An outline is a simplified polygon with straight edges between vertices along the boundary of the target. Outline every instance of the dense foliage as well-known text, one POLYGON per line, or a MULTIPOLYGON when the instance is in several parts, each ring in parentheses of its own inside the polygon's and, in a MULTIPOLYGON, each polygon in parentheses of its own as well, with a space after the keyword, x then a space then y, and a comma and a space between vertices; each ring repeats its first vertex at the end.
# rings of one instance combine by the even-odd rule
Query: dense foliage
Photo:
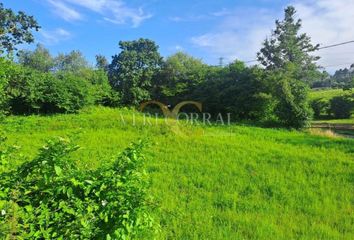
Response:
POLYGON ((43 72, 79 72, 80 70, 90 68, 89 64, 81 52, 76 50, 66 54, 61 53, 54 57, 50 54, 49 50, 39 43, 34 51, 27 50, 23 50, 19 51, 17 55, 18 59, 18 63, 24 66, 43 72))
POLYGON ((331 83, 332 83, 331 87, 334 87, 346 89, 354 88, 354 64, 352 64, 349 69, 347 68, 337 70, 334 74, 331 79, 332 80, 331 83))
POLYGON ((341 88, 345 90, 349 89, 354 88, 354 64, 353 64, 348 68, 340 69, 336 71, 335 72, 332 76, 329 74, 325 72, 324 73, 322 78, 313 83, 312 87, 315 88, 341 88))
POLYGON ((16 13, 11 9, 4 8, 3 4, 0 1, 0 55, 4 53, 11 53, 15 50, 17 45, 24 43, 33 43, 34 39, 31 29, 38 31, 40 27, 34 17, 26 15, 23 11, 16 13))
POLYGON ((319 119, 323 116, 329 115, 330 114, 329 107, 329 100, 321 98, 319 99, 315 99, 311 101, 311 106, 313 110, 315 119, 319 119))
POLYGON ((330 118, 339 119, 349 119, 354 112, 354 96, 353 89, 344 90, 340 89, 316 91, 311 92, 311 106, 314 112, 315 118, 319 120, 322 119, 332 119, 330 118))
POLYGON ((354 93, 350 93, 352 94, 347 94, 340 96, 335 97, 330 100, 330 112, 333 113, 334 118, 340 119, 345 118, 350 118, 354 110, 354 93))
POLYGON ((308 83, 312 83, 319 75, 318 68, 315 62, 320 58, 311 54, 312 53, 319 49, 319 45, 313 45, 311 42, 311 38, 306 34, 300 32, 302 24, 301 19, 296 19, 296 9, 292 6, 290 6, 285 9, 285 15, 283 21, 276 20, 276 28, 272 33, 271 37, 266 39, 263 44, 263 47, 258 54, 258 59, 262 65, 266 67, 267 70, 274 70, 285 69, 290 62, 294 67, 295 79, 308 83))
POLYGON ((35 50, 34 51, 24 50, 19 51, 17 55, 18 57, 18 61, 21 65, 43 72, 48 72, 54 68, 54 62, 55 62, 48 49, 47 49, 42 45, 38 44, 35 50))
POLYGON ((236 61, 225 67, 209 67, 205 81, 193 92, 192 97, 204 103, 204 110, 215 115, 219 113, 226 114, 230 112, 234 120, 242 120, 244 119, 262 121, 268 121, 273 119, 274 99, 271 90, 268 85, 268 80, 267 80, 263 70, 257 67, 247 68, 243 62, 236 61))
POLYGON ((149 100, 151 97, 150 92, 153 77, 159 69, 162 62, 162 58, 158 51, 158 46, 152 41, 148 39, 141 39, 134 41, 120 41, 119 45, 122 51, 117 55, 113 56, 112 62, 109 67, 110 82, 114 89, 121 92, 122 96, 122 103, 136 106, 144 100, 149 100))
MULTIPOLYGON (((158 100, 173 107, 181 101, 190 100, 202 102, 204 112, 211 114, 215 118, 219 115, 231 114, 233 120, 248 120, 285 126, 291 128, 301 128, 307 126, 312 114, 307 95, 309 85, 317 78, 327 79, 328 75, 319 72, 316 62, 319 58, 310 54, 318 49, 318 45, 312 45, 311 40, 307 35, 301 33, 301 20, 296 18, 296 9, 290 6, 285 9, 284 19, 276 22, 276 27, 270 38, 265 40, 262 48, 258 54, 258 59, 265 68, 255 66, 249 67, 239 61, 235 61, 225 66, 210 66, 184 52, 179 52, 165 59, 160 56, 157 45, 154 41, 142 38, 137 40, 118 42, 121 52, 113 57, 111 63, 101 54, 96 55, 96 67, 91 67, 80 51, 72 51, 67 54, 52 55, 44 46, 40 45, 33 51, 23 50, 18 52, 17 64, 2 59, 0 63, 0 104, 2 113, 22 114, 43 113, 71 113, 76 112, 86 106, 97 104, 107 106, 116 106, 120 105, 135 106, 146 100, 158 100)), ((325 108, 332 109, 339 108, 312 101, 313 110, 317 117, 325 112, 325 108)), ((345 102, 336 101, 339 105, 345 102)))
POLYGON ((281 124, 288 127, 301 128, 308 126, 310 121, 312 117, 312 111, 309 104, 308 94, 309 88, 305 83, 296 79, 294 71, 294 66, 290 64, 285 69, 285 71, 281 71, 275 75, 273 86, 275 88, 274 93, 277 103, 275 110, 275 114, 276 114, 281 124))
POLYGON ((108 106, 116 105, 119 100, 117 94, 112 91, 109 85, 107 75, 100 70, 85 69, 77 70, 77 72, 68 71, 48 72, 43 72, 27 67, 12 63, 4 59, 0 61, 1 76, 1 91, 2 97, 0 101, 2 106, 2 110, 14 114, 49 113, 69 113, 76 112, 86 106, 94 104, 100 104, 108 106))
POLYGON ((155 76, 153 80, 153 97, 156 99, 162 100, 174 105, 184 100, 186 96, 191 95, 192 92, 200 86, 205 80, 207 72, 207 65, 202 62, 202 61, 182 52, 179 52, 169 57, 164 61, 160 71, 155 76))
POLYGON ((0 239, 129 239, 136 238, 140 235, 149 233, 149 230, 153 230, 154 224, 149 214, 149 198, 147 192, 147 181, 143 166, 144 157, 141 153, 143 142, 131 145, 112 164, 108 164, 96 170, 79 170, 69 154, 79 148, 63 138, 49 141, 34 160, 26 162, 14 170, 7 168, 6 161, 15 161, 9 158, 9 151, 0 151, 0 235, 0 239))

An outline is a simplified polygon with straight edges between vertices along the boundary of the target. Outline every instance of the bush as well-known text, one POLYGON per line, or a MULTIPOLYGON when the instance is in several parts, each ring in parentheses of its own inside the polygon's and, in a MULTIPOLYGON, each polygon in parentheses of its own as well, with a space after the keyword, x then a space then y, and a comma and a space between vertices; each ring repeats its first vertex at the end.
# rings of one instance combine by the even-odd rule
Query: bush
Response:
MULTIPOLYGON (((94 170, 79 170, 70 158, 70 153, 79 148, 63 138, 50 141, 40 152, 37 158, 20 166, 16 170, 1 172, 0 177, 0 239, 125 239, 138 238, 149 233, 154 227, 152 219, 149 214, 149 199, 147 193, 147 187, 146 174, 142 167, 143 159, 141 151, 144 144, 140 142, 132 145, 123 152, 113 164, 94 170)), ((1 160, 3 159, 2 152, 0 151, 1 160)))
POLYGON ((354 108, 354 94, 344 94, 346 95, 334 97, 330 101, 330 111, 333 115, 336 118, 341 119, 346 118, 350 118, 354 108))
POLYGON ((8 106, 11 113, 16 114, 28 114, 34 112, 38 112, 41 107, 41 102, 44 101, 44 95, 43 91, 46 86, 46 81, 50 74, 43 74, 33 70, 16 65, 12 65, 12 67, 7 69, 7 75, 8 79, 6 89, 6 93, 8 97, 8 106))
POLYGON ((286 127, 291 128, 299 129, 308 126, 312 116, 312 110, 309 105, 308 98, 308 92, 309 88, 305 83, 295 78, 294 69, 295 69, 293 65, 288 65, 285 70, 277 72, 271 77, 275 88, 274 95, 277 99, 277 104, 275 109, 275 113, 281 124, 286 127))
POLYGON ((203 103, 203 110, 214 115, 230 113, 233 119, 243 119, 261 121, 267 121, 272 119, 274 115, 274 100, 268 88, 267 83, 264 79, 264 71, 256 67, 248 68, 241 62, 237 61, 223 68, 219 67, 209 67, 206 81, 205 81, 198 86, 192 94, 190 98, 194 99, 203 103))
POLYGON ((8 95, 6 92, 6 88, 8 84, 8 69, 12 70, 11 69, 11 63, 5 59, 1 57, 0 58, 0 118, 8 112, 8 95))
POLYGON ((89 90, 90 86, 88 82, 83 78, 76 75, 72 73, 60 73, 52 77, 47 78, 46 87, 44 93, 44 99, 43 99, 41 112, 48 113, 58 113, 56 112, 74 113, 86 106, 92 104, 93 100, 90 94, 89 90))
POLYGON ((111 107, 115 107, 119 106, 121 97, 119 93, 118 92, 113 90, 109 82, 107 74, 104 70, 100 70, 82 69, 79 74, 90 82, 91 86, 90 95, 92 95, 93 101, 94 104, 99 105, 111 107))
POLYGON ((86 106, 97 104, 108 106, 118 106, 120 99, 118 94, 114 92, 109 84, 107 76, 105 72, 99 70, 83 69, 78 73, 68 72, 46 73, 18 65, 0 58, 0 113, 24 114, 41 113, 74 113, 86 106))
POLYGON ((313 110, 314 114, 314 116, 316 119, 320 119, 322 117, 320 116, 328 115, 329 111, 329 106, 330 104, 328 100, 326 99, 320 98, 322 99, 316 99, 312 101, 311 102, 311 106, 313 110))

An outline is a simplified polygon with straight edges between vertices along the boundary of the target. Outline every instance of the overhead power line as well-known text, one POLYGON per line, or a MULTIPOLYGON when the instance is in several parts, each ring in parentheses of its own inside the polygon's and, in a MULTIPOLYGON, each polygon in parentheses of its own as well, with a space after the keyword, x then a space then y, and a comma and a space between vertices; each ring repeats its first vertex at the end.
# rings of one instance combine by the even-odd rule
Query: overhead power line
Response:
MULTIPOLYGON (((350 43, 354 43, 354 40, 350 40, 352 41, 348 41, 344 42, 331 45, 323 46, 324 47, 319 47, 318 50, 326 49, 336 47, 343 45, 350 44, 350 43)), ((249 63, 256 62, 259 60, 255 59, 253 60, 245 61, 245 63, 249 63)))
POLYGON ((353 43, 354 43, 354 40, 350 41, 349 41, 336 44, 326 46, 318 48, 318 50, 329 48, 335 47, 348 44, 353 43))
POLYGON ((340 64, 330 65, 324 66, 325 68, 328 67, 336 67, 343 66, 347 66, 351 64, 353 64, 354 60, 353 62, 344 63, 340 64))

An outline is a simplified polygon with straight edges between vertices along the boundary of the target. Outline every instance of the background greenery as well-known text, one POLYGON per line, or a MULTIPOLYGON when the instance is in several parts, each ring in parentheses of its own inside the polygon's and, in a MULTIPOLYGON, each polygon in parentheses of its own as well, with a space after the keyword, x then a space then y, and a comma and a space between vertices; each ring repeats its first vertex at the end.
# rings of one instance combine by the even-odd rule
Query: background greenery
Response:
MULTIPOLYGON (((109 61, 98 53, 96 66, 91 66, 78 50, 53 56, 44 46, 39 45, 32 51, 17 51, 16 46, 22 43, 32 43, 34 39, 32 32, 40 28, 35 19, 22 12, 16 13, 0 4, 0 125, 8 137, 7 146, 0 148, 0 215, 0 232, 11 238, 77 238, 90 239, 101 238, 140 239, 139 230, 147 230, 153 226, 150 214, 157 220, 160 230, 156 237, 166 239, 354 239, 353 176, 354 142, 327 131, 293 131, 284 129, 301 129, 308 126, 313 116, 318 119, 346 118, 332 123, 353 122, 350 118, 354 108, 353 69, 339 70, 332 76, 320 71, 315 53, 319 48, 307 35, 301 32, 301 19, 297 19, 295 7, 285 8, 284 19, 276 21, 275 28, 270 37, 265 40, 258 54, 258 60, 263 66, 249 66, 237 60, 225 66, 210 66, 182 51, 163 59, 155 42, 144 38, 119 43, 121 50, 109 61), (233 124, 229 126, 181 125, 166 125, 164 119, 147 119, 134 110, 140 103, 151 99, 159 100, 172 107, 184 99, 203 102, 204 111, 214 115, 232 113, 233 124), (145 196, 147 189, 144 171, 138 171, 140 147, 129 148, 117 161, 116 154, 141 137, 150 139, 153 144, 147 151, 149 160, 144 161, 150 177, 151 185, 149 192, 155 200, 147 202, 145 196), (72 146, 52 141, 38 153, 39 148, 52 136, 73 136, 82 148, 72 153, 72 146), (344 89, 313 92, 308 96, 311 87, 340 87, 344 89), (100 208, 107 197, 113 205, 108 211, 100 208), (274 126, 273 130, 251 126, 274 126), (243 126, 237 123, 246 122, 251 125, 243 126), (107 191, 103 191, 108 185, 113 186, 107 191), (102 106, 119 107, 115 109, 102 106)), ((144 235, 147 240, 153 237, 144 235)))

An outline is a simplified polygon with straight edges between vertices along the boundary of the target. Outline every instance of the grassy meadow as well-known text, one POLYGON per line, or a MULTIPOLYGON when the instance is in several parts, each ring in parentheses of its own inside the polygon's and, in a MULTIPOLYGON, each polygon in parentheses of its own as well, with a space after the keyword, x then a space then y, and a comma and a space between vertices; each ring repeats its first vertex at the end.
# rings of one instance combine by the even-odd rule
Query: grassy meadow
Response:
MULTIPOLYGON (((301 132, 235 125, 229 126, 193 126, 181 125, 177 135, 174 126, 166 125, 162 119, 150 121, 153 125, 144 124, 144 118, 135 111, 126 109, 111 109, 102 107, 85 110, 76 115, 67 115, 15 117, 8 117, 1 125, 8 138, 7 142, 21 147, 19 151, 23 156, 33 157, 48 138, 55 136, 71 136, 82 148, 74 153, 74 157, 82 168, 96 168, 106 161, 110 161, 131 142, 141 138, 150 138, 151 146, 146 149, 147 159, 146 166, 151 182, 151 192, 155 200, 156 206, 153 210, 153 215, 161 227, 157 239, 354 239, 354 140, 350 139, 322 136, 301 132)), ((14 167, 20 162, 13 162, 14 167)), ((20 157, 21 161, 27 160, 20 157)))
MULTIPOLYGON (((349 91, 344 91, 341 89, 327 89, 323 90, 314 90, 310 91, 309 97, 311 101, 321 99, 329 101, 331 99, 335 97, 340 96, 344 94, 349 91)), ((319 119, 313 121, 313 123, 317 124, 318 123, 340 124, 354 124, 354 114, 352 114, 351 118, 345 119, 323 119, 319 120, 319 119)), ((350 135, 354 136, 354 133, 351 131, 349 131, 350 135)), ((354 90, 353 88, 352 91, 354 90)))
POLYGON ((346 92, 342 89, 324 89, 326 90, 321 89, 319 90, 313 90, 311 91, 309 96, 311 100, 322 99, 320 98, 329 100, 332 99, 334 97, 339 96, 344 94, 346 92))

